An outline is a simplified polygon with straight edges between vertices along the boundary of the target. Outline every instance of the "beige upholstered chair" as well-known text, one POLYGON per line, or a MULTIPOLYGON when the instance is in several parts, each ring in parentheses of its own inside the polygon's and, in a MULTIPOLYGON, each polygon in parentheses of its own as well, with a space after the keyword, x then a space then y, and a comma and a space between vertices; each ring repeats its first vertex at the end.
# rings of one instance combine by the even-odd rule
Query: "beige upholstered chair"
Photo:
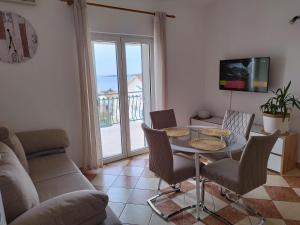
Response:
POLYGON ((153 202, 159 197, 163 195, 175 192, 180 192, 180 186, 175 185, 179 183, 195 176, 195 166, 193 161, 189 159, 173 154, 168 137, 165 131, 158 130, 149 128, 146 124, 142 123, 142 128, 149 146, 149 169, 157 175, 160 179, 158 189, 160 189, 161 180, 163 180, 170 184, 173 190, 166 192, 164 192, 149 199, 148 203, 153 210, 160 216, 166 220, 175 215, 185 210, 195 207, 195 205, 186 207, 168 215, 165 215, 156 208, 153 202))
POLYGON ((176 127, 177 125, 175 114, 173 109, 169 109, 167 110, 163 110, 150 112, 150 115, 152 123, 154 129, 161 129, 165 128, 176 127))
MULTIPOLYGON (((243 136, 248 140, 253 122, 255 117, 255 114, 253 114, 242 112, 230 110, 227 110, 224 117, 222 125, 222 128, 225 129, 229 130, 232 132, 243 136)), ((237 151, 232 153, 228 153, 224 152, 213 154, 205 154, 201 155, 213 162, 219 160, 226 158, 232 158, 238 160, 239 160, 242 153, 242 152, 243 151, 239 150, 237 151)))
MULTIPOLYGON (((201 175, 204 179, 202 181, 202 200, 204 203, 204 189, 206 179, 212 181, 213 181, 231 191, 235 193, 237 198, 236 203, 240 196, 245 194, 253 190, 266 183, 267 175, 267 167, 268 159, 270 155, 272 149, 280 133, 279 131, 267 136, 257 136, 251 137, 246 146, 241 157, 240 162, 229 158, 220 160, 207 165, 201 168, 201 175)), ((246 209, 260 217, 260 222, 263 223, 265 219, 258 213, 254 210, 246 206, 246 209)), ((230 200, 229 196, 228 194, 227 197, 230 200)))

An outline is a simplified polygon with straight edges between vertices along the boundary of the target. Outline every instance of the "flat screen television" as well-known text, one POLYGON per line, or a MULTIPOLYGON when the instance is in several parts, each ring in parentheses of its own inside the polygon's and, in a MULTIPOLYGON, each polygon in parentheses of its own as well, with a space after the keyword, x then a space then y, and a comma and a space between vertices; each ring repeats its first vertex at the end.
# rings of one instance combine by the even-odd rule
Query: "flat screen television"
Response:
POLYGON ((265 93, 268 92, 269 79, 270 57, 256 57, 252 58, 241 59, 221 60, 220 63, 220 70, 219 89, 224 90, 244 91, 251 92, 261 92, 265 93))

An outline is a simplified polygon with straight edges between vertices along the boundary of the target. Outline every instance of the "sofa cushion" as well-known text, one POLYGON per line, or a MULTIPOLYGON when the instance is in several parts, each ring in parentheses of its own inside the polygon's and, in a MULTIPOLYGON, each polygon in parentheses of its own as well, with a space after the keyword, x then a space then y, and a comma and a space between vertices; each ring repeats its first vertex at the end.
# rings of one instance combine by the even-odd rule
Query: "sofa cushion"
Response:
POLYGON ((89 181, 80 173, 72 173, 74 174, 69 174, 50 179, 43 181, 38 182, 34 182, 36 188, 41 202, 45 201, 49 199, 65 193, 81 190, 93 190, 95 189, 89 181))
POLYGON ((8 223, 29 209, 39 204, 39 200, 37 192, 28 174, 20 163, 18 159, 12 150, 5 144, 0 142, 0 188, 2 195, 5 212, 8 223))
POLYGON ((0 127, 0 141, 6 144, 12 149, 27 172, 29 172, 28 162, 27 161, 24 149, 20 141, 16 135, 6 127, 5 126, 1 126, 3 127, 0 127))
POLYGON ((38 206, 28 211, 19 217, 9 225, 78 225, 98 225, 104 221, 106 217, 106 213, 105 209, 107 205, 108 201, 108 196, 98 191, 92 190, 94 191, 80 191, 68 193, 54 198, 49 200, 42 203, 38 206))
POLYGON ((38 182, 51 179, 57 177, 73 173, 77 173, 81 171, 78 168, 70 158, 65 153, 61 153, 61 154, 50 155, 41 157, 39 157, 28 160, 28 162, 30 170, 30 175, 33 182, 38 182))

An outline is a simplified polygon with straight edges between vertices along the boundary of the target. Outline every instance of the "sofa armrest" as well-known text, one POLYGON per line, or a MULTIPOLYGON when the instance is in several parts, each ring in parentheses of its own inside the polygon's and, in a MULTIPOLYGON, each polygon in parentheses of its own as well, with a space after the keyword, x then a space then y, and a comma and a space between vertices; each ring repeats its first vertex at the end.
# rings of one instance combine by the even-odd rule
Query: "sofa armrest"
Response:
POLYGON ((65 131, 60 129, 49 129, 45 130, 38 130, 34 131, 20 132, 16 133, 16 134, 23 146, 24 150, 26 154, 27 155, 43 151, 54 149, 63 149, 69 146, 69 140, 67 135, 65 131))
POLYGON ((98 225, 102 223, 107 217, 105 208, 106 208, 108 201, 108 196, 103 193, 99 191, 91 190, 85 190, 83 191, 77 191, 61 195, 54 198, 50 199, 31 209, 26 212, 20 216, 10 223, 10 225, 77 225, 98 225))

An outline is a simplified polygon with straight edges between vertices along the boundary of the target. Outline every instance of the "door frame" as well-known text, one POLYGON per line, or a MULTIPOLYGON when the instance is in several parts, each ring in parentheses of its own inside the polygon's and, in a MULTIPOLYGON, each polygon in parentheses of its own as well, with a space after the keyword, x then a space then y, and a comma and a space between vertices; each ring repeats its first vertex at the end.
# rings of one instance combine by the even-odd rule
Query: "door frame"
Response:
MULTIPOLYGON (((146 36, 129 35, 119 34, 112 34, 95 32, 91 32, 91 46, 95 42, 114 42, 116 45, 117 68, 119 87, 119 94, 120 98, 119 102, 120 106, 120 112, 126 112, 124 113, 120 113, 120 125, 121 139, 122 153, 119 155, 108 157, 103 159, 104 164, 123 159, 146 153, 148 152, 147 147, 131 151, 130 146, 130 127, 128 99, 127 71, 126 64, 126 52, 125 47, 126 43, 134 43, 149 44, 149 78, 147 78, 149 83, 148 96, 145 97, 145 91, 143 87, 143 95, 148 102, 149 100, 148 109, 150 113, 152 106, 152 96, 154 72, 154 67, 153 56, 154 52, 153 45, 153 38, 146 36)), ((146 123, 150 124, 150 115, 146 115, 145 100, 144 102, 144 119, 146 123)), ((92 55, 94 71, 96 71, 95 67, 94 56, 94 52, 95 51, 91 50, 92 55)), ((96 77, 94 73, 95 79, 96 77)))

